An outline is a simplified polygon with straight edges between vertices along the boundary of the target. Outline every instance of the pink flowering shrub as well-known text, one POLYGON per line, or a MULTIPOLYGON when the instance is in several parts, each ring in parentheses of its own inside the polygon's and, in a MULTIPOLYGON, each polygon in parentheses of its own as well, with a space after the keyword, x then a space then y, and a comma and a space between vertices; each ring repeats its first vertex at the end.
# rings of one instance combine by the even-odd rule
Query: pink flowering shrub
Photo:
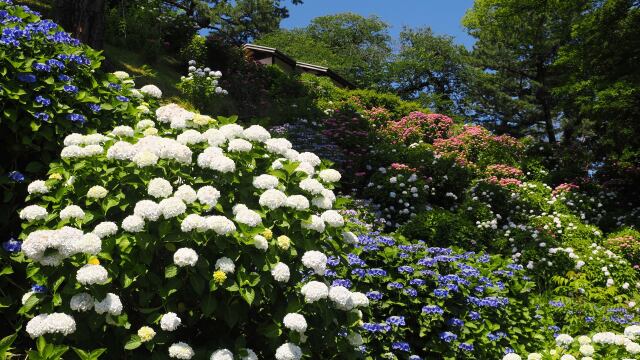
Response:
POLYGON ((381 133, 394 143, 403 143, 408 144, 423 141, 431 143, 437 139, 446 138, 453 124, 453 120, 445 115, 437 114, 427 114, 417 111, 415 111, 397 121, 390 122, 382 129, 381 133))
POLYGON ((486 128, 476 125, 465 125, 460 133, 452 137, 446 138, 435 139, 433 143, 434 150, 437 155, 452 158, 460 165, 475 166, 485 166, 490 164, 503 163, 514 163, 522 156, 524 148, 523 144, 513 137, 506 135, 494 136, 486 128))
POLYGON ((559 185, 554 188, 553 193, 554 197, 555 196, 561 193, 570 192, 573 190, 578 190, 579 186, 575 184, 571 183, 563 183, 559 185))
POLYGON ((608 248, 627 259, 633 266, 635 270, 640 270, 640 233, 632 229, 626 229, 613 234, 606 240, 605 245, 608 248))

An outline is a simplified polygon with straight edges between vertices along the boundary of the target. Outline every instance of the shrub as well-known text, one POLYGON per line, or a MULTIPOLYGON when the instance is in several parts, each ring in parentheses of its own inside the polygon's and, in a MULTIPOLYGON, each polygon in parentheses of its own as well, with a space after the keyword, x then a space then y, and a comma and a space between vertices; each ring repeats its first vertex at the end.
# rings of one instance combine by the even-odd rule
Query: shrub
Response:
POLYGON ((470 249, 483 246, 485 237, 482 230, 477 228, 475 224, 460 214, 443 209, 434 209, 429 211, 420 213, 398 229, 398 232, 408 238, 420 239, 433 246, 446 247, 453 246, 464 247, 470 249))
POLYGON ((245 129, 233 123, 219 123, 210 117, 194 114, 173 104, 156 109, 154 120, 142 119, 134 127, 118 126, 105 135, 68 135, 61 162, 51 166, 49 180, 30 183, 29 205, 19 212, 23 221, 22 252, 13 259, 28 262, 27 278, 38 285, 38 290, 25 295, 21 313, 30 318, 25 331, 33 337, 86 350, 105 347, 109 358, 170 356, 180 358, 204 358, 219 348, 218 356, 229 351, 246 358, 300 359, 302 354, 316 359, 353 358, 353 347, 343 335, 356 336, 357 308, 367 305, 366 296, 336 286, 328 287, 324 277, 327 255, 338 255, 347 247, 341 236, 344 219, 331 209, 335 198, 331 189, 340 176, 312 153, 297 153, 285 139, 270 139, 269 133, 258 125, 245 129))
POLYGON ((626 228, 609 235, 605 243, 605 246, 615 252, 622 255, 624 257, 633 265, 634 269, 640 269, 640 232, 631 228, 626 228))
POLYGON ((453 120, 446 116, 439 114, 426 114, 418 111, 414 111, 397 121, 388 122, 385 127, 381 129, 381 133, 388 138, 388 140, 394 143, 403 143, 407 144, 417 143, 422 141, 432 143, 436 139, 442 139, 448 136, 450 128, 453 124, 453 120))
POLYGON ((524 274, 522 266, 512 264, 494 256, 458 251, 449 248, 431 247, 424 242, 411 242, 373 233, 359 235, 357 250, 339 259, 331 259, 330 264, 334 265, 335 277, 334 284, 342 284, 366 293, 372 303, 365 315, 366 321, 363 325, 364 351, 375 359, 386 358, 413 359, 448 358, 464 358, 495 359, 507 348, 521 348, 518 343, 534 345, 532 322, 536 311, 528 307, 527 299, 533 287, 524 274))
POLYGON ((228 93, 226 90, 219 86, 219 80, 222 75, 221 71, 214 71, 207 67, 203 68, 197 68, 195 59, 188 62, 188 76, 182 77, 177 87, 184 97, 199 110, 204 112, 209 111, 214 109, 219 97, 228 93))
POLYGON ((197 34, 192 37, 188 43, 184 45, 180 52, 183 62, 187 63, 192 60, 197 63, 201 64, 206 62, 207 51, 206 46, 206 38, 197 34))
MULTIPOLYGON (((98 52, 82 45, 54 23, 40 18, 38 14, 25 7, 15 6, 4 0, 0 5, 0 99, 2 105, 2 130, 0 134, 0 142, 5 150, 0 162, 0 185, 4 187, 0 210, 5 214, 14 214, 25 193, 23 182, 43 175, 46 171, 46 165, 57 158, 64 136, 74 131, 103 131, 114 126, 117 121, 123 124, 131 123, 140 103, 129 90, 132 86, 132 81, 122 81, 115 76, 100 71, 101 57, 98 52)), ((0 233, 11 234, 14 230, 16 218, 11 215, 0 219, 0 233)))

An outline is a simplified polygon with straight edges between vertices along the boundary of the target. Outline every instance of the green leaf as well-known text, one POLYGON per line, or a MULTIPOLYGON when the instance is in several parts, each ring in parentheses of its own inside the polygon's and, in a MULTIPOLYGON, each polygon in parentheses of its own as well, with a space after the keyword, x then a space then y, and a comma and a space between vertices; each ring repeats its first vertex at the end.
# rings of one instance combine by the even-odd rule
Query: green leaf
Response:
POLYGON ((132 335, 125 345, 124 348, 127 350, 133 350, 141 346, 142 344, 142 342, 139 336, 137 335, 132 335))
POLYGON ((178 270, 177 266, 173 265, 170 265, 165 268, 165 278, 171 278, 176 276, 178 271, 178 270))
POLYGON ((0 359, 4 359, 7 358, 7 353, 11 347, 11 346, 17 337, 17 334, 13 334, 6 337, 0 340, 0 359))

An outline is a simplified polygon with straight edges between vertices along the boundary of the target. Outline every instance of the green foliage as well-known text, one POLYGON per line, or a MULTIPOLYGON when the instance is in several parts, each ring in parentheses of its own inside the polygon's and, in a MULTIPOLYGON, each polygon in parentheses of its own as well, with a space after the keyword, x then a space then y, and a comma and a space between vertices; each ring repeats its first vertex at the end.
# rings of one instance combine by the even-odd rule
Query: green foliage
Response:
POLYGON ((483 245, 485 237, 482 230, 477 228, 471 220, 456 213, 443 209, 434 209, 430 211, 420 213, 398 229, 398 232, 408 238, 420 239, 433 246, 446 247, 454 246, 472 249, 483 245))
POLYGON ((465 117, 470 109, 468 93, 469 77, 471 72, 469 68, 468 51, 461 45, 454 44, 453 36, 436 36, 430 28, 421 28, 415 29, 405 28, 400 34, 400 50, 390 65, 389 81, 403 98, 416 99, 425 107, 439 113, 461 118, 465 117))
POLYGON ((180 53, 182 60, 186 63, 190 61, 194 61, 198 64, 202 64, 206 63, 207 50, 206 47, 206 38, 202 36, 198 35, 194 35, 188 43, 181 49, 180 53))
POLYGON ((391 52, 390 43, 390 37, 388 33, 389 26, 376 16, 365 17, 352 13, 343 13, 339 14, 322 16, 313 19, 307 27, 290 30, 282 30, 258 39, 259 44, 276 47, 281 51, 299 60, 316 64, 325 64, 358 86, 363 87, 375 87, 381 85, 384 81, 385 66, 391 52))

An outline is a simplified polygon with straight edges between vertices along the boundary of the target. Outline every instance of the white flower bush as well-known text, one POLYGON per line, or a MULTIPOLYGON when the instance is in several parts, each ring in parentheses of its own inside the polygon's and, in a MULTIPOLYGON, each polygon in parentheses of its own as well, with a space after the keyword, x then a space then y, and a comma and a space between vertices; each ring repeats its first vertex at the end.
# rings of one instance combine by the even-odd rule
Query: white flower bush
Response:
MULTIPOLYGON (((217 121, 170 104, 145 113, 141 110, 138 124, 123 124, 104 134, 67 136, 61 162, 51 166, 49 181, 35 181, 29 186, 30 204, 19 212, 24 225, 22 250, 29 264, 29 279, 47 290, 26 295, 23 313, 30 319, 25 330, 34 338, 46 334, 62 335, 54 340, 78 348, 108 347, 108 358, 149 358, 152 352, 162 352, 172 358, 251 359, 350 358, 356 355, 352 339, 358 338, 358 308, 369 305, 366 296, 341 287, 330 287, 330 279, 324 279, 328 256, 340 255, 355 240, 343 234, 344 218, 331 208, 336 198, 332 191, 341 174, 329 168, 313 153, 297 153, 286 139, 273 138, 264 128, 254 125, 247 128, 231 123, 218 126, 217 121)), ((160 97, 160 90, 146 85, 139 92, 151 97, 160 97)))

